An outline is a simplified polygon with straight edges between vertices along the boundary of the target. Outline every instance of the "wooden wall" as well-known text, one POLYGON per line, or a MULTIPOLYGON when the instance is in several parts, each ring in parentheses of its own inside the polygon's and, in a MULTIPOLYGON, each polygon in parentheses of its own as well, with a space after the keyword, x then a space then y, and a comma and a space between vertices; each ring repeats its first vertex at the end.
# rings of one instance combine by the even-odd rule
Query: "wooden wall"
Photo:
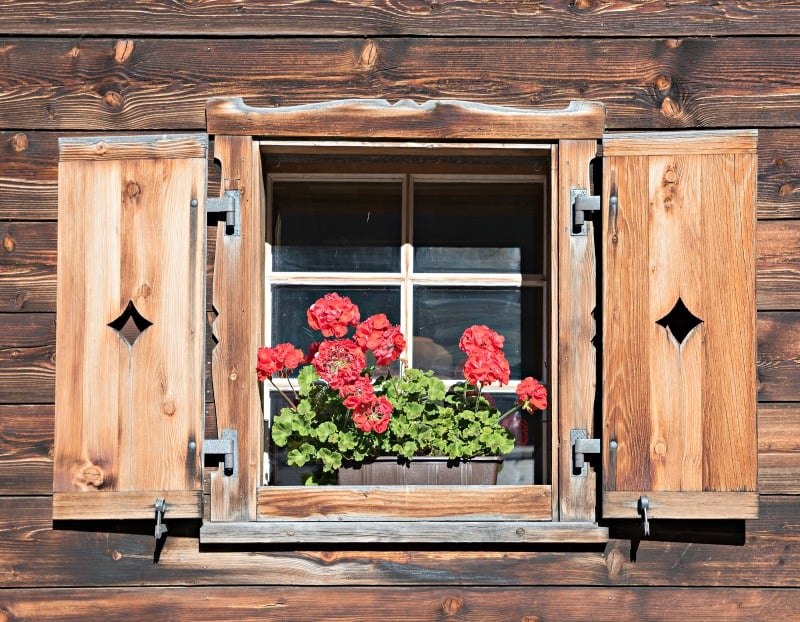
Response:
POLYGON ((491 1, 453 0, 232 1, 120 0, 116 2, 0 0, 0 491, 0 620, 147 620, 172 615, 174 619, 372 620, 376 619, 529 620, 749 620, 800 617, 800 313, 800 24, 800 4, 783 0, 668 3, 654 0, 491 1), (295 104, 342 97, 455 98, 518 106, 563 106, 571 99, 597 99, 607 104, 609 129, 759 128, 758 263, 759 480, 762 518, 742 524, 693 524, 690 530, 654 521, 652 540, 636 541, 638 525, 616 525, 606 547, 360 549, 199 549, 195 525, 174 523, 156 565, 151 524, 132 529, 116 523, 52 526, 51 514, 55 324, 57 138, 102 132, 204 131, 204 101, 213 95, 243 95, 251 104, 295 104))

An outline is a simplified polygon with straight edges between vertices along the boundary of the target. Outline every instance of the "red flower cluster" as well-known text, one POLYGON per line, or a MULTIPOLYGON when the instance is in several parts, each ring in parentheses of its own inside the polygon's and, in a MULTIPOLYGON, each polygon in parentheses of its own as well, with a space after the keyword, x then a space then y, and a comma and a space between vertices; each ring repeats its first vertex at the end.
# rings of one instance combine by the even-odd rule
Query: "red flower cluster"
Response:
POLYGON ((256 369, 259 381, 263 381, 277 373, 282 375, 286 375, 304 361, 304 356, 302 351, 287 343, 283 343, 271 348, 265 347, 259 348, 257 356, 257 365, 256 369))
POLYGON ((459 348, 468 355, 463 368, 465 379, 471 384, 476 386, 498 382, 502 384, 507 384, 510 376, 510 366, 502 350, 504 339, 501 335, 483 325, 473 325, 465 330, 459 342, 459 348))
POLYGON ((399 327, 391 324, 386 315, 381 313, 372 316, 357 326, 355 333, 354 340, 362 349, 372 351, 375 357, 377 366, 385 366, 397 359, 406 346, 406 341, 399 327))
POLYGON ((527 377, 521 381, 516 390, 518 398, 518 406, 529 412, 536 410, 543 410, 547 408, 547 389, 535 379, 531 377, 527 377))
POLYGON ((309 326, 315 330, 320 330, 325 337, 332 337, 341 338, 348 332, 348 326, 354 326, 359 322, 360 314, 358 307, 347 297, 342 297, 335 293, 329 293, 317 301, 307 310, 307 318, 309 326))
POLYGON ((338 390, 345 386, 352 384, 360 377, 366 366, 366 360, 363 352, 355 342, 349 339, 338 339, 321 342, 312 363, 319 376, 333 388, 338 390))

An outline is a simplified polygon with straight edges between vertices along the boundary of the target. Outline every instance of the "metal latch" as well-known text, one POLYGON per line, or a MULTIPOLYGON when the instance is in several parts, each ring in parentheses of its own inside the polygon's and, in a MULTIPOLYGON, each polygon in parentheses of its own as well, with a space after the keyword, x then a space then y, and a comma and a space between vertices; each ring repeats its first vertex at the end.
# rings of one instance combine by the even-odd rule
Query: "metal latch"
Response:
MULTIPOLYGON (((226 213, 226 233, 230 235, 241 236, 240 192, 238 190, 225 190, 222 197, 212 198, 206 198, 206 213, 226 213)), ((197 202, 194 198, 191 203, 193 207, 197 207, 197 202)))
POLYGON ((165 535, 168 530, 166 526, 163 522, 164 513, 166 512, 167 506, 166 502, 164 498, 157 498, 154 505, 156 514, 155 539, 158 541, 165 535))
POLYGON ((592 439, 588 438, 588 431, 581 429, 570 430, 570 440, 572 448, 572 464, 571 472, 573 475, 588 476, 588 466, 586 463, 586 454, 600 454, 601 450, 600 443, 600 439, 592 439))
POLYGON ((650 529, 648 517, 649 499, 647 495, 641 495, 638 501, 638 508, 639 513, 643 515, 643 530, 644 536, 650 536, 650 529))
POLYGON ((228 429, 222 429, 220 439, 205 439, 203 442, 203 453, 204 457, 210 455, 223 456, 223 473, 227 476, 233 476, 238 475, 238 434, 236 430, 228 429))
POLYGON ((572 208, 572 218, 571 235, 576 236, 587 236, 587 229, 585 225, 585 212, 592 212, 600 210, 600 197, 596 195, 589 195, 588 189, 578 188, 572 188, 570 191, 570 201, 572 208))

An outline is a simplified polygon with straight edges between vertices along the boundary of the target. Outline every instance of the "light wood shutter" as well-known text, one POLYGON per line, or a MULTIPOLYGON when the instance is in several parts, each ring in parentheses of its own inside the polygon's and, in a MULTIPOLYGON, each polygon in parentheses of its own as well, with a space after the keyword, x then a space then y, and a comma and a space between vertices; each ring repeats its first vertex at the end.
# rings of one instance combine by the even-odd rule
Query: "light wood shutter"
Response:
POLYGON ((201 516, 201 446, 203 435, 204 387, 204 334, 205 210, 207 137, 203 135, 62 139, 60 143, 59 186, 56 401, 54 492, 54 519, 81 519, 154 518, 156 498, 166 500, 165 519, 201 516))
POLYGON ((748 518, 757 516, 755 280, 756 131, 606 135, 604 139, 603 328, 603 516, 611 518, 640 517, 641 497, 648 496, 648 518, 748 518))

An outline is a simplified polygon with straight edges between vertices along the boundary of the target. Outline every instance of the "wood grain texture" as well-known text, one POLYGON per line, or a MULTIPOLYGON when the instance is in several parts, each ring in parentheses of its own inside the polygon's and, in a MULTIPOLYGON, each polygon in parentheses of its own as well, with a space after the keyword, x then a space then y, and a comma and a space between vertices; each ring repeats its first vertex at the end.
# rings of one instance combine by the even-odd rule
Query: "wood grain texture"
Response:
POLYGON ((794 37, 649 39, 626 38, 448 39, 434 37, 417 39, 140 39, 123 41, 129 52, 119 54, 119 40, 111 38, 2 38, 0 72, 0 127, 21 130, 205 130, 205 106, 208 98, 238 96, 253 106, 300 105, 347 97, 414 100, 455 99, 522 108, 564 108, 570 101, 597 100, 607 106, 607 129, 778 127, 798 127, 798 109, 791 95, 800 85, 800 40, 794 37))
POLYGON ((213 293, 213 304, 216 314, 211 325, 216 344, 212 352, 212 373, 218 430, 230 429, 238 432, 238 475, 225 476, 220 469, 211 474, 211 519, 247 521, 256 519, 256 488, 261 482, 263 450, 263 412, 255 369, 257 349, 263 345, 264 249, 266 208, 258 147, 250 137, 218 136, 215 143, 215 155, 222 165, 223 190, 239 189, 241 204, 241 235, 227 235, 224 222, 217 228, 213 293))
MULTIPOLYGON (((609 154, 604 178, 605 206, 616 192, 618 207, 611 206, 604 234, 604 371, 606 380, 603 406, 606 417, 604 443, 604 514, 615 510, 614 496, 629 491, 665 500, 672 490, 677 501, 671 505, 669 517, 678 518, 687 491, 739 492, 756 490, 755 273, 754 229, 755 221, 755 160, 748 142, 725 144, 712 137, 708 154, 692 148, 690 156, 679 156, 683 133, 673 136, 604 140, 604 153, 609 154), (690 332, 659 324, 679 301, 701 321, 690 332), (636 142, 632 156, 621 156, 636 142), (643 155, 646 142, 652 156, 643 155)), ((743 509, 738 515, 728 501, 719 503, 720 517, 750 516, 743 509)), ((685 518, 694 516, 697 509, 684 503, 685 518)), ((630 517, 639 515, 634 502, 630 517)), ((703 141, 690 135, 687 142, 703 141)))
POLYGON ((605 111, 603 105, 595 102, 572 102, 561 110, 537 110, 486 105, 467 101, 439 99, 419 103, 404 99, 393 103, 378 99, 347 99, 295 106, 260 108, 247 106, 241 98, 215 98, 208 101, 206 114, 208 131, 213 134, 257 135, 269 138, 288 137, 292 138, 317 137, 365 139, 456 140, 551 140, 560 138, 585 139, 600 139, 605 127, 605 111))
MULTIPOLYGON (((198 136, 191 156, 179 159, 154 156, 152 137, 134 137, 115 143, 109 160, 98 159, 94 150, 84 159, 67 158, 59 164, 59 247, 57 347, 62 352, 56 371, 56 412, 54 490, 60 493, 143 493, 153 500, 165 491, 200 491, 199 442, 202 438, 203 392, 205 228, 202 207, 190 207, 191 199, 201 198, 205 187, 205 139, 198 136), (137 322, 138 333, 125 337, 124 318, 133 305, 141 321, 137 322)), ((86 144, 80 138, 73 145, 62 140, 61 147, 70 152, 86 144)), ((133 499, 127 507, 133 517, 139 517, 141 506, 133 499)), ((97 499, 99 516, 106 517, 104 507, 113 501, 97 499)), ((86 501, 84 517, 91 517, 92 501, 86 501)), ((125 515, 124 500, 118 509, 120 518, 125 515)), ((176 145, 185 145, 185 139, 177 136, 176 145)), ((77 518, 66 510, 60 516, 77 518)), ((163 138, 156 141, 164 150, 163 138)))
POLYGON ((756 265, 757 281, 757 305, 759 309, 770 310, 795 309, 800 308, 800 220, 784 220, 782 221, 762 221, 757 224, 756 233, 757 261, 756 265))
POLYGON ((590 162, 597 152, 597 144, 593 141, 559 141, 556 231, 552 243, 558 248, 557 285, 557 306, 553 311, 558 314, 556 344, 558 356, 555 368, 558 380, 557 389, 549 401, 558 405, 552 420, 559 421, 557 429, 559 453, 558 462, 559 520, 594 520, 596 500, 596 475, 593 468, 587 467, 587 475, 576 475, 572 469, 571 430, 587 430, 587 438, 594 438, 594 412, 597 370, 595 346, 592 342, 597 332, 595 319, 597 266, 593 223, 587 222, 587 234, 583 236, 572 236, 570 189, 581 188, 591 192, 590 173, 590 162))
MULTIPOLYGON (((62 133, 49 131, 0 131, 0 218, 29 221, 42 220, 55 220, 57 216, 57 142, 62 133)), ((760 129, 759 134, 758 157, 758 216, 762 219, 800 219, 800 155, 794 147, 800 142, 800 129, 760 129)), ((208 196, 219 196, 219 168, 210 158, 208 196)), ((368 169, 369 161, 355 162, 353 173, 368 169)))
MULTIPOLYGON (((183 3, 172 0, 128 0, 103 6, 89 0, 72 1, 68 6, 43 0, 3 0, 0 5, 5 32, 22 35, 154 35, 159 36, 204 34, 219 36, 330 35, 437 35, 493 37, 524 36, 638 36, 767 35, 785 33, 787 24, 800 19, 800 10, 794 3, 783 0, 756 2, 741 0, 717 4, 695 1, 668 4, 655 0, 637 2, 633 11, 629 2, 617 1, 596 2, 592 0, 566 3, 555 0, 522 3, 509 0, 485 3, 456 0, 434 4, 404 0, 338 1, 335 6, 321 0, 271 2, 259 0, 240 5, 222 0, 212 0, 201 3, 183 3)), ((130 53, 128 47, 121 43, 118 56, 130 53)))
POLYGON ((196 522, 172 521, 158 564, 153 563, 153 522, 131 523, 105 522, 60 524, 53 528, 50 497, 5 497, 0 504, 0 581, 5 588, 47 587, 154 586, 268 585, 277 586, 385 585, 514 586, 618 586, 773 587, 800 588, 800 524, 797 519, 798 498, 793 496, 762 496, 760 518, 742 523, 695 521, 677 530, 671 521, 652 520, 653 539, 635 543, 633 552, 630 535, 601 546, 571 547, 464 547, 460 549, 425 546, 342 547, 337 550, 302 547, 214 546, 198 547, 196 522))
POLYGON ((2 241, 0 252, 0 312, 55 311, 56 246, 57 228, 56 223, 14 222, 2 222, 0 226, 0 237, 2 241))
POLYGON ((765 312, 759 314, 757 319, 758 355, 757 369, 759 392, 759 400, 768 402, 793 401, 800 400, 800 346, 800 312, 765 312))
POLYGON ((426 544, 433 545, 483 544, 524 545, 548 543, 605 543, 608 539, 608 529, 593 523, 539 522, 508 520, 464 520, 457 522, 450 520, 398 521, 365 520, 315 521, 232 522, 204 522, 200 532, 200 543, 209 545, 230 544, 244 545, 263 544, 318 544, 348 546, 353 544, 368 545, 426 544))
POLYGON ((796 404, 762 404, 759 408, 758 422, 759 474, 759 492, 763 494, 800 494, 800 421, 800 406, 796 404))
POLYGON ((364 520, 396 521, 420 519, 453 520, 552 520, 550 486, 449 486, 341 487, 336 486, 292 487, 273 486, 258 488, 258 520, 306 520, 321 521, 364 520))
POLYGON ((638 621, 644 618, 655 621, 680 619, 689 622, 749 622, 758 618, 766 611, 794 612, 800 609, 800 590, 754 590, 730 588, 714 590, 712 599, 707 592, 688 588, 552 588, 537 590, 519 588, 487 589, 464 587, 368 588, 340 587, 322 588, 222 587, 179 590, 161 587, 139 592, 134 589, 5 591, 0 610, 9 621, 26 620, 77 622, 117 620, 132 617, 142 620, 160 618, 166 610, 174 617, 202 621, 285 620, 317 622, 323 602, 325 620, 373 622, 378 609, 382 619, 427 620, 453 618, 467 622, 504 622, 510 620, 559 620, 565 622, 596 620, 638 621))
POLYGON ((49 494, 52 490, 52 468, 54 411, 51 405, 0 405, 0 495, 17 494, 49 494))

